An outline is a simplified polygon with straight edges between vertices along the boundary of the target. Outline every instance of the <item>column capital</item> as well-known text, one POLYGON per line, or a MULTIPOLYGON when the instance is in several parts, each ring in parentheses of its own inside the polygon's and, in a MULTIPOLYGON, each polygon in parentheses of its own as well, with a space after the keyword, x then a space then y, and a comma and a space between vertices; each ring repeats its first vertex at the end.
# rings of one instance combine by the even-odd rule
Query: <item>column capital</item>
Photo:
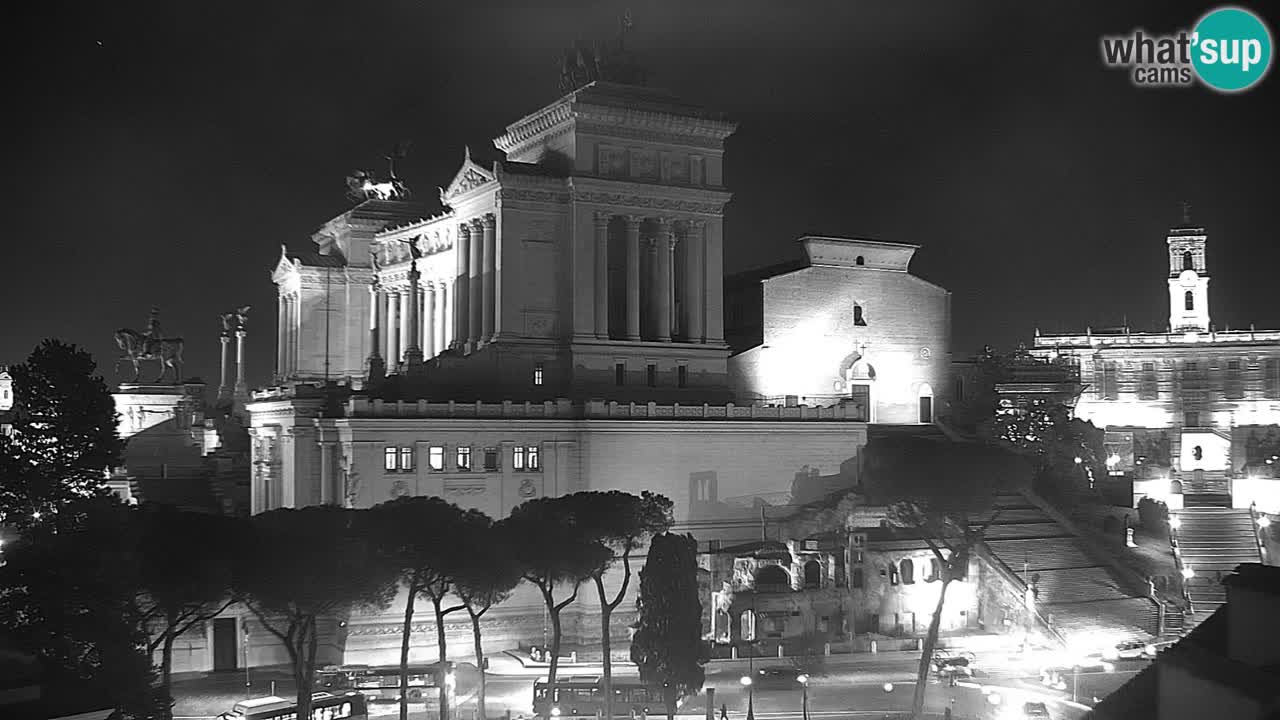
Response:
POLYGON ((471 232, 471 221, 465 221, 459 223, 457 227, 460 236, 465 236, 469 237, 471 232))
POLYGON ((243 328, 238 328, 235 332, 236 337, 242 341, 247 335, 247 330, 243 328))
POLYGON ((488 229, 494 229, 496 226, 496 215, 493 213, 486 213, 480 217, 480 222, 481 226, 488 229))
POLYGON ((625 214, 620 216, 623 218, 627 226, 628 230, 638 230, 645 218, 643 215, 625 214))
POLYGON ((668 235, 673 234, 676 219, 668 216, 661 216, 654 219, 657 229, 657 233, 660 235, 668 235))
POLYGON ((466 223, 476 232, 482 232, 485 224, 483 219, 479 217, 470 220, 466 223))
POLYGON ((607 211, 595 211, 593 215, 594 222, 597 229, 606 228, 613 216, 613 214, 607 211))
POLYGON ((687 226, 691 230, 696 230, 700 231, 706 228, 706 220, 703 218, 690 218, 685 221, 687 226))

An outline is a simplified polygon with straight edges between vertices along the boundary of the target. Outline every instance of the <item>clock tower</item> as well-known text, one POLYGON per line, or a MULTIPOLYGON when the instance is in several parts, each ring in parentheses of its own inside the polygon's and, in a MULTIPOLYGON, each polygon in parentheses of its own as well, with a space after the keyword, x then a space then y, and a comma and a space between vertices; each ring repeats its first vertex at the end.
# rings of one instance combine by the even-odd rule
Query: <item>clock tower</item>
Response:
POLYGON ((1172 332, 1208 332, 1210 327, 1208 288, 1209 278, 1206 267, 1205 245, 1207 237, 1204 228, 1184 226, 1171 229, 1167 238, 1169 257, 1169 276, 1168 280, 1170 309, 1169 325, 1172 332))

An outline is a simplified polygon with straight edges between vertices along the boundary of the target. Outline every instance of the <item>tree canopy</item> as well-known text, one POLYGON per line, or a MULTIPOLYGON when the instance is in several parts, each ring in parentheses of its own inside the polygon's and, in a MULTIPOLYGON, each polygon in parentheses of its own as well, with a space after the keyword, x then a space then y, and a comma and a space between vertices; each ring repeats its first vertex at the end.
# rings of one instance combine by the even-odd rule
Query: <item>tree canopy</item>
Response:
POLYGON ((50 515, 76 499, 108 493, 104 472, 120 465, 124 444, 118 437, 115 403, 104 380, 95 374, 96 364, 86 351, 56 340, 44 340, 23 363, 10 368, 14 390, 14 418, 11 437, 0 435, 0 470, 6 479, 0 486, 0 523, 24 527, 50 515))
POLYGON ((661 688, 669 719, 673 717, 678 699, 701 691, 705 680, 704 665, 709 657, 702 637, 702 610, 697 581, 697 545, 692 536, 665 533, 652 538, 646 563, 640 572, 639 619, 631 651, 633 661, 639 668, 641 680, 652 687, 661 688))

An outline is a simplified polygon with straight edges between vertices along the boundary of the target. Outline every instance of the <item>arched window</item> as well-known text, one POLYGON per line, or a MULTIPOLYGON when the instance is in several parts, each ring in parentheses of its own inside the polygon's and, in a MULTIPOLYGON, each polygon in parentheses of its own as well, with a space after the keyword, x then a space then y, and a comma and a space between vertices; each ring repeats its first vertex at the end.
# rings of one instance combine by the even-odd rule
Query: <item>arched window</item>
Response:
POLYGON ((1183 270, 1194 270, 1194 259, 1192 251, 1185 251, 1183 254, 1183 270))
POLYGON ((1183 494, 1183 486, 1180 480, 1173 480, 1170 484, 1170 493, 1173 494, 1179 495, 1183 494))
POLYGON ((779 566, 775 565, 768 565, 758 569, 755 576, 755 583, 757 586, 770 585, 790 585, 790 578, 786 570, 779 566))
POLYGON ((918 390, 918 422, 924 424, 933 423, 933 392, 931 386, 927 383, 923 383, 918 390))
POLYGON ((855 260, 855 265, 860 266, 865 266, 865 260, 863 256, 857 256, 855 260))
POLYGON ((867 324, 863 312, 863 308, 859 305, 854 305, 854 322, 855 326, 866 326, 867 324))
POLYGON ((903 559, 900 563, 900 571, 903 584, 914 584, 915 580, 914 571, 914 564, 912 560, 908 559, 903 559))
POLYGON ((1184 300, 1185 310, 1190 311, 1194 310, 1194 299, 1192 291, 1186 291, 1184 295, 1184 300))
POLYGON ((928 574, 926 578, 926 582, 932 582, 941 580, 940 564, 937 558, 930 558, 929 565, 928 574))
POLYGON ((804 586, 807 588, 817 588, 821 586, 821 568, 820 563, 816 560, 811 560, 804 564, 804 586))
POLYGON ((864 573, 862 568, 854 568, 851 577, 851 586, 855 589, 861 589, 864 585, 864 573))

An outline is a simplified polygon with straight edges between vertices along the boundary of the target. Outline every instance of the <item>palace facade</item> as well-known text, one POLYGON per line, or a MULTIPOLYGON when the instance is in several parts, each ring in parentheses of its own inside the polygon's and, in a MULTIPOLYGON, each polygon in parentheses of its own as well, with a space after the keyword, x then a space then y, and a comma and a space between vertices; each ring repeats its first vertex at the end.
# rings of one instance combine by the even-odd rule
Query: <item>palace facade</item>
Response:
POLYGON ((1187 224, 1171 229, 1167 235, 1169 324, 1165 332, 1135 332, 1127 328, 1062 335, 1036 335, 1032 352, 1042 358, 1065 361, 1075 365, 1086 388, 1076 406, 1076 415, 1105 430, 1110 476, 1133 482, 1133 502, 1148 496, 1182 508, 1185 496, 1196 496, 1192 502, 1248 507, 1255 502, 1265 512, 1280 512, 1280 495, 1272 463, 1280 458, 1280 331, 1219 330, 1211 323, 1206 229, 1187 224))
MULTIPOLYGON (((510 125, 494 142, 506 159, 483 165, 470 152, 440 197, 440 212, 396 194, 365 199, 319 228, 310 252, 283 251, 272 275, 280 297, 276 385, 255 391, 247 407, 252 440, 253 512, 326 503, 365 508, 402 495, 435 495, 500 518, 528 499, 589 490, 659 491, 674 500, 677 528, 708 544, 756 539, 760 506, 785 506, 857 484, 858 459, 871 422, 930 423, 935 402, 944 402, 949 360, 950 295, 908 272, 915 246, 848 238, 802 237, 805 259, 787 268, 726 279, 724 208, 732 196, 724 187, 723 142, 736 128, 728 119, 649 88, 594 82, 510 125)), ((322 653, 329 662, 389 663, 399 658, 402 600, 385 612, 354 616, 334 625, 322 653)), ((221 636, 194 640, 188 651, 192 670, 281 662, 284 655, 250 619, 235 614, 221 636)), ((487 615, 484 642, 494 650, 544 641, 546 630, 540 596, 525 589, 487 615)), ((599 639, 598 612, 585 592, 564 615, 566 643, 599 639)), ((413 659, 435 659, 435 631, 425 606, 412 638, 413 659)), ((451 655, 470 660, 470 625, 462 619, 447 624, 451 655)), ((617 612, 613 632, 625 643, 631 613, 617 612)))

